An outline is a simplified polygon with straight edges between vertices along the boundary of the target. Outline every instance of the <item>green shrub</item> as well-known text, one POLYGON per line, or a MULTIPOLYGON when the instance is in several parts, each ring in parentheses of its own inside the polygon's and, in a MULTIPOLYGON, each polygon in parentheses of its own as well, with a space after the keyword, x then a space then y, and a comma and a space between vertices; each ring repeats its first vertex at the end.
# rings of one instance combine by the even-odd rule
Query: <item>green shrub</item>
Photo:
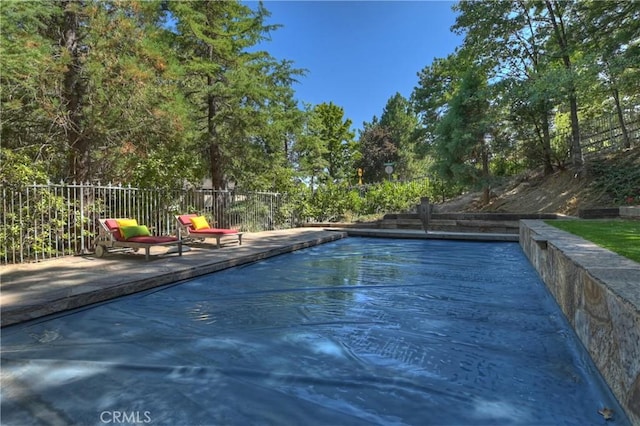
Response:
POLYGON ((620 204, 636 204, 640 198, 640 170, 638 157, 637 153, 635 156, 630 155, 615 162, 593 162, 589 163, 590 170, 594 177, 596 188, 604 191, 610 195, 615 203, 620 204))
POLYGON ((297 202, 296 215, 302 222, 309 221, 355 221, 359 218, 391 212, 403 212, 413 210, 416 205, 420 203, 420 197, 432 196, 433 189, 428 181, 401 182, 391 182, 387 181, 379 184, 363 187, 352 187, 345 184, 338 184, 330 183, 319 187, 314 191, 305 186, 300 188, 298 193, 293 197, 297 202))

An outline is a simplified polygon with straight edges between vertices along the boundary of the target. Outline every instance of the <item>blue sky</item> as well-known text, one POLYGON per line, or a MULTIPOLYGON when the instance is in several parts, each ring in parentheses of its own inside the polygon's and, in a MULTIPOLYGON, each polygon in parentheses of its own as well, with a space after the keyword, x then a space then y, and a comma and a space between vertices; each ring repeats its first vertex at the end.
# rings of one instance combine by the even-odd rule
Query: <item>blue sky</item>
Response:
POLYGON ((271 34, 271 41, 262 46, 275 58, 293 60, 295 68, 305 68, 309 72, 294 87, 297 99, 313 105, 330 101, 345 109, 345 117, 352 120, 354 129, 361 129, 363 121, 370 122, 374 115, 379 118, 388 99, 398 92, 408 99, 418 82, 417 73, 432 62, 435 57, 445 57, 461 44, 462 38, 449 31, 455 20, 451 1, 265 1, 264 6, 272 13, 267 23, 283 25, 271 34))

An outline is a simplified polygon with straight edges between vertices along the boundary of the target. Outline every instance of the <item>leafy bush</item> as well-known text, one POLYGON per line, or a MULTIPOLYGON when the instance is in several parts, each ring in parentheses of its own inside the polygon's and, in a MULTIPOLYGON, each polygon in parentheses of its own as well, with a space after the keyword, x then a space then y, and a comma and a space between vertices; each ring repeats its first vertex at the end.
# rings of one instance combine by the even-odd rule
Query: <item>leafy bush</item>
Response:
POLYGON ((11 259, 15 256, 23 256, 28 260, 43 258, 64 254, 73 254, 76 250, 77 244, 79 239, 90 234, 80 219, 80 214, 77 203, 68 203, 62 195, 56 193, 44 186, 31 186, 15 191, 8 191, 4 193, 5 205, 0 215, 0 240, 5 241, 0 246, 0 259, 11 259))
POLYGON ((357 190, 351 189, 347 184, 339 184, 329 183, 319 187, 314 191, 307 191, 305 199, 306 211, 304 216, 316 221, 339 221, 349 212, 359 210, 360 198, 357 190))
POLYGON ((25 185, 30 185, 36 183, 44 183, 48 180, 43 168, 42 164, 35 163, 26 155, 4 148, 0 148, 0 181, 3 188, 12 187, 21 187, 25 185))
POLYGON ((320 187, 313 191, 307 187, 301 187, 298 194, 294 197, 297 201, 296 215, 302 222, 307 221, 343 221, 347 219, 353 221, 361 217, 390 212, 400 212, 412 210, 419 203, 421 197, 433 196, 433 189, 428 180, 423 181, 403 182, 384 182, 379 184, 363 187, 352 187, 345 184, 336 184, 330 183, 320 187))
POLYGON ((362 210, 358 213, 366 214, 409 211, 420 202, 420 198, 431 195, 431 188, 428 181, 399 183, 400 182, 389 182, 387 181, 372 187, 366 192, 362 210))
POLYGON ((604 191, 610 195, 615 203, 622 204, 631 204, 640 199, 640 154, 638 152, 630 152, 624 157, 620 158, 616 161, 594 161, 589 163, 590 172, 594 175, 595 184, 596 188, 604 191))
POLYGON ((35 164, 25 155, 2 148, 0 152, 0 181, 2 185, 3 208, 0 212, 0 242, 0 259, 10 259, 24 255, 28 259, 35 259, 63 253, 71 253, 75 238, 80 231, 73 229, 69 219, 75 217, 77 205, 68 205, 62 196, 48 189, 44 184, 47 180, 41 165, 35 164))

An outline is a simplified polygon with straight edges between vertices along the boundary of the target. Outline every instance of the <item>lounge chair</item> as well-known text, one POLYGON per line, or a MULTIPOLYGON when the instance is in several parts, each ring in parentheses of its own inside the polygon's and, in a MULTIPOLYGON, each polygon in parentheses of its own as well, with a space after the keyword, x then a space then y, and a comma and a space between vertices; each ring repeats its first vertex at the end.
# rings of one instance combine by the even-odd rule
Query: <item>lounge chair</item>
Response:
POLYGON ((188 239, 195 240, 203 240, 206 238, 215 238, 217 243, 217 247, 221 248, 221 238, 232 238, 237 240, 240 246, 242 243, 242 237, 243 233, 234 229, 218 228, 211 227, 204 217, 196 214, 185 214, 176 216, 179 225, 178 228, 178 234, 180 238, 184 234, 188 239))
POLYGON ((99 236, 96 241, 95 252, 96 256, 100 257, 111 248, 128 248, 136 251, 141 248, 145 248, 145 259, 149 261, 150 248, 154 246, 172 246, 177 245, 178 254, 182 256, 182 242, 179 238, 168 236, 152 236, 148 229, 144 226, 139 226, 134 219, 99 219, 101 227, 99 236))

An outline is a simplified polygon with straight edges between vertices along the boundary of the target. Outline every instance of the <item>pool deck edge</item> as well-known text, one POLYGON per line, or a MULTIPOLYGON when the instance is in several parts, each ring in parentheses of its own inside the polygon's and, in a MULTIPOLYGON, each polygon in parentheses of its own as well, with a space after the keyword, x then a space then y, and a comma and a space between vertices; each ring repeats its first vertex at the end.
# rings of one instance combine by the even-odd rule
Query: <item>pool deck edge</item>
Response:
POLYGON ((607 383, 634 425, 640 425, 640 264, 538 220, 521 220, 520 225, 520 245, 528 258, 553 296, 607 383))
POLYGON ((329 227, 324 229, 328 231, 340 231, 345 232, 351 237, 391 238, 420 239, 438 239, 453 240, 476 241, 498 241, 519 242, 519 234, 495 233, 450 232, 440 231, 430 231, 426 232, 422 230, 398 229, 359 228, 333 228, 329 227))
POLYGON ((27 264, 0 266, 0 308, 1 326, 3 327, 94 304, 233 267, 344 238, 348 235, 343 232, 334 232, 303 228, 291 230, 274 231, 246 234, 242 245, 230 244, 217 249, 214 244, 193 244, 180 256, 174 253, 168 255, 166 248, 152 249, 151 261, 145 261, 144 255, 112 253, 100 259, 94 256, 74 256, 27 264))

